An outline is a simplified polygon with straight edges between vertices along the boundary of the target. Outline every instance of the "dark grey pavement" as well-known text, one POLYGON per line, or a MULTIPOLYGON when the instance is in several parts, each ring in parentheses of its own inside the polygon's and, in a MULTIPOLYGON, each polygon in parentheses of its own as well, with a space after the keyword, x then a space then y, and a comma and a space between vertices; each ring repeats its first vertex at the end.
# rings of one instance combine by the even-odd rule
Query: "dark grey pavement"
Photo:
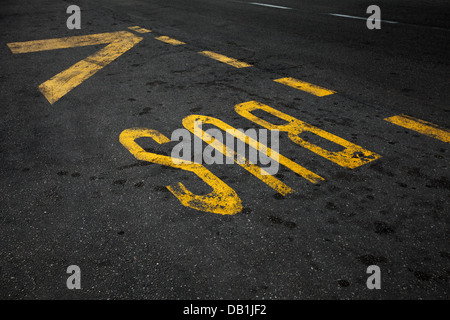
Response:
MULTIPOLYGON (((450 3, 446 1, 321 1, 265 0, 260 2, 292 8, 284 9, 254 5, 250 1, 206 0, 168 0, 30 1, 3 1, 0 7, 0 135, 0 299, 409 299, 450 299, 450 229, 450 144, 388 122, 384 118, 404 114, 450 129, 450 65, 450 3), (210 165, 205 166, 232 188, 242 200, 244 211, 232 216, 203 212, 183 206, 165 187, 181 182, 194 193, 209 193, 208 186, 191 173, 138 160, 118 141, 120 133, 133 126, 154 129, 169 137, 187 115, 198 114, 217 118, 237 128, 262 128, 234 112, 235 104, 256 100, 383 156, 351 171, 292 143, 285 133, 280 133, 280 153, 323 177, 325 181, 314 185, 283 167, 276 176, 297 192, 283 197, 238 165, 210 165), (144 40, 51 105, 37 86, 103 47, 91 46, 13 55, 7 43, 129 30, 129 26, 139 26, 153 31, 137 35, 144 40), (321 98, 272 81, 282 77, 293 77, 337 92, 321 98), (381 23, 381 30, 368 30, 364 20, 333 16, 328 13, 367 17, 366 7, 375 3, 381 8, 382 18, 398 24, 381 23), (252 64, 250 68, 238 69, 198 54, 206 49, 252 64), (81 7, 81 30, 66 29, 66 8, 73 3, 81 7), (69 290, 66 286, 68 265, 80 266, 82 290, 69 290), (378 265, 381 270, 381 290, 369 290, 366 285, 368 265, 378 265), (154 39, 162 35, 187 43, 176 47, 154 39)), ((169 155, 173 143, 166 146, 148 140, 143 143, 147 150, 169 155)))

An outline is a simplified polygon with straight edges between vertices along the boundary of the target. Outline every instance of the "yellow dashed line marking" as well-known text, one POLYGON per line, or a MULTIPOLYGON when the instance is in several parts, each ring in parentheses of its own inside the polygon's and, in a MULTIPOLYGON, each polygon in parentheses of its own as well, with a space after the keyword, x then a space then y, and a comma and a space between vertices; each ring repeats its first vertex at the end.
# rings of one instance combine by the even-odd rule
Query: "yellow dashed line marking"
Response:
POLYGON ((405 128, 415 131, 433 138, 438 139, 444 142, 450 143, 450 131, 444 128, 438 126, 432 123, 419 119, 417 119, 407 115, 397 115, 384 119, 384 120, 405 128))
POLYGON ((215 60, 225 63, 234 67, 239 68, 251 67, 252 65, 249 64, 238 60, 233 58, 228 57, 211 51, 203 51, 198 53, 201 54, 215 60))
POLYGON ((274 81, 306 92, 321 97, 329 95, 336 93, 335 91, 324 88, 313 84, 296 79, 295 78, 285 77, 286 78, 275 79, 274 81))
POLYGON ((168 37, 169 36, 161 36, 154 39, 156 39, 163 42, 176 46, 179 45, 183 45, 187 43, 168 37))
POLYGON ((128 27, 128 29, 132 30, 139 33, 148 33, 152 32, 152 31, 145 28, 144 28, 137 26, 131 26, 133 27, 128 27))

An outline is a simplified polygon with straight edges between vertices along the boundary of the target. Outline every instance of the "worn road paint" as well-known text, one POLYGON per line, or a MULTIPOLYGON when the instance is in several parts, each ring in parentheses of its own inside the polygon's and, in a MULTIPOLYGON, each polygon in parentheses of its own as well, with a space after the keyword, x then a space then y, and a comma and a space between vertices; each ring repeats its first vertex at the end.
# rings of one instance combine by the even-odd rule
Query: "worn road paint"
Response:
POLYGON ((432 123, 406 115, 397 115, 384 119, 384 120, 405 128, 415 131, 433 138, 440 140, 444 142, 450 143, 450 131, 447 129, 438 126, 432 123))
POLYGON ((197 163, 183 163, 175 164, 170 156, 161 155, 145 151, 141 146, 136 143, 135 139, 147 137, 151 138, 158 143, 163 144, 172 141, 158 131, 145 128, 132 128, 123 131, 120 135, 119 140, 124 147, 128 149, 133 156, 140 160, 180 169, 196 174, 202 180, 214 190, 206 195, 197 195, 191 192, 181 183, 167 186, 167 188, 183 205, 197 210, 202 211, 225 215, 232 215, 242 211, 242 205, 241 200, 234 190, 207 169, 202 165, 197 163))
POLYGON ((184 118, 182 122, 184 127, 198 137, 209 144, 225 156, 234 159, 234 162, 238 164, 246 170, 265 183, 273 189, 284 196, 290 193, 294 192, 294 190, 273 176, 265 173, 264 169, 261 168, 255 164, 249 162, 248 160, 241 156, 240 161, 236 158, 237 153, 216 139, 212 139, 210 135, 205 132, 199 127, 195 125, 196 121, 202 121, 202 124, 213 124, 223 130, 230 129, 235 129, 218 119, 204 116, 195 115, 191 115, 184 118))
POLYGON ((133 27, 128 27, 128 29, 132 30, 139 33, 148 33, 152 32, 151 30, 137 26, 131 26, 133 27))
POLYGON ((13 53, 24 53, 51 50, 93 45, 108 44, 107 46, 69 68, 61 72, 39 86, 40 90, 51 104, 54 103, 74 88, 137 44, 144 39, 126 31, 118 31, 120 32, 98 34, 82 36, 66 37, 62 38, 22 42, 11 43, 7 44, 13 53))
POLYGON ((126 31, 120 31, 122 32, 105 33, 88 35, 67 37, 57 38, 53 39, 37 40, 21 42, 7 43, 7 45, 14 54, 35 52, 51 50, 70 48, 82 46, 98 45, 103 44, 107 44, 115 41, 126 33, 126 31))
POLYGON ((243 158, 243 161, 238 161, 235 157, 237 153, 216 139, 214 139, 200 128, 196 126, 196 123, 209 124, 216 126, 222 130, 231 134, 238 139, 266 155, 276 161, 293 171, 312 183, 317 183, 325 179, 294 162, 248 136, 235 128, 216 118, 199 115, 191 115, 184 118, 182 122, 184 127, 198 137, 209 144, 227 157, 233 158, 236 163, 243 167, 259 179, 281 194, 285 195, 294 191, 294 190, 273 176, 268 174, 261 168, 255 164, 250 163, 247 159, 243 158))
POLYGON ((183 45, 187 43, 168 37, 169 36, 160 36, 155 38, 156 39, 163 42, 176 46, 179 45, 183 45))
POLYGON ((306 92, 321 97, 329 95, 336 93, 335 91, 327 89, 324 88, 316 85, 293 78, 287 77, 284 78, 276 79, 274 81, 306 92))
POLYGON ((228 57, 211 51, 201 51, 203 52, 198 52, 201 54, 215 60, 225 63, 234 67, 239 68, 251 67, 252 65, 249 64, 238 60, 233 58, 228 57))
MULTIPOLYGON (((329 13, 329 15, 340 17, 355 19, 361 20, 365 20, 369 19, 367 17, 363 17, 353 16, 341 14, 329 13)), ((374 19, 374 21, 378 21, 386 23, 395 24, 399 23, 396 21, 382 20, 378 19, 374 19)))
POLYGON ((270 130, 277 130, 287 132, 290 139, 295 143, 345 168, 353 169, 382 157, 381 156, 339 137, 311 125, 275 109, 271 107, 255 101, 249 101, 235 106, 236 112, 247 119, 264 127, 270 130), (334 152, 326 150, 299 137, 302 132, 310 132, 345 148, 338 152, 334 152), (250 113, 256 110, 262 110, 287 122, 285 124, 279 125, 275 125, 264 120, 250 113))

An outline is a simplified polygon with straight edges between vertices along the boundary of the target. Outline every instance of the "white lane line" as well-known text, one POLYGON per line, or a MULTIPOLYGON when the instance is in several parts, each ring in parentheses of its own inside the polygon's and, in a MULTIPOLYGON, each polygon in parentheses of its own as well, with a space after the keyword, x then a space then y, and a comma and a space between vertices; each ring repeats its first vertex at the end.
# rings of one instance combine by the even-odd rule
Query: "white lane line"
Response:
MULTIPOLYGON (((341 17, 350 18, 355 19, 366 20, 369 18, 367 17, 361 17, 346 15, 341 14, 329 13, 329 15, 341 17)), ((383 20, 375 19, 375 21, 378 21, 388 23, 394 24, 399 23, 395 21, 383 20)))
POLYGON ((278 6, 274 5, 266 4, 254 2, 250 2, 250 4, 256 5, 269 7, 283 9, 287 9, 291 10, 292 8, 282 6, 278 6))

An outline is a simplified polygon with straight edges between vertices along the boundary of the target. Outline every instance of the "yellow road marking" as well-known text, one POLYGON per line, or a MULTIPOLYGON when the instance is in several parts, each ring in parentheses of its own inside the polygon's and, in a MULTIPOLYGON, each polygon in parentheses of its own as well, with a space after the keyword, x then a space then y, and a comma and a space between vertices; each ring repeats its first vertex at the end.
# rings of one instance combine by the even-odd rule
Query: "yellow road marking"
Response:
POLYGON ((252 65, 249 64, 238 60, 233 58, 228 57, 211 51, 201 51, 203 52, 198 52, 201 54, 215 60, 225 63, 234 67, 239 68, 251 67, 252 65))
POLYGON ((276 79, 274 81, 306 92, 321 97, 329 95, 336 93, 335 91, 327 89, 324 88, 316 85, 293 78, 287 77, 284 78, 276 79))
MULTIPOLYGON (((223 154, 227 157, 234 157, 236 153, 218 140, 213 138, 196 125, 196 123, 211 124, 230 134, 276 161, 313 183, 317 183, 323 180, 323 178, 271 149, 248 136, 242 132, 227 124, 219 119, 211 117, 198 115, 191 115, 186 117, 182 120, 183 126, 197 136, 223 154)), ((294 191, 294 190, 273 176, 268 174, 263 169, 256 165, 250 162, 242 156, 241 161, 234 159, 234 161, 262 181, 281 194, 285 195, 294 191)))
POLYGON ((131 26, 133 27, 128 27, 128 29, 132 30, 139 33, 147 33, 152 32, 152 31, 145 28, 144 28, 137 26, 131 26))
POLYGON ((206 195, 197 195, 191 192, 181 183, 167 186, 167 188, 183 205, 197 210, 215 213, 225 215, 232 215, 242 211, 242 205, 241 200, 234 190, 203 166, 200 164, 192 162, 175 164, 170 156, 166 156, 148 152, 136 143, 135 139, 146 137, 151 138, 158 143, 162 144, 170 142, 168 138, 157 131, 144 128, 132 128, 123 131, 120 135, 119 140, 123 146, 129 150, 138 160, 155 163, 184 170, 195 174, 214 190, 206 195))
POLYGON ((155 38, 156 39, 163 42, 176 46, 179 45, 183 45, 187 43, 168 37, 169 36, 160 36, 155 38))
POLYGON ((330 133, 291 116, 271 107, 255 101, 248 101, 250 102, 241 103, 235 106, 235 111, 242 116, 253 122, 258 124, 270 130, 277 130, 287 132, 290 139, 295 143, 345 168, 353 169, 362 165, 382 157, 377 154, 330 133), (344 147, 344 150, 337 152, 333 152, 322 148, 303 139, 299 135, 303 132, 310 132, 318 136, 344 147), (256 110, 262 110, 287 122, 285 124, 275 125, 252 114, 256 110))
POLYGON ((450 143, 450 131, 444 128, 438 126, 432 123, 419 119, 406 115, 397 115, 383 119, 387 121, 397 125, 420 133, 428 136, 434 138, 438 139, 444 142, 450 143))
POLYGON ((227 157, 233 158, 235 162, 276 191, 284 196, 285 195, 294 191, 294 190, 273 176, 268 174, 262 174, 264 170, 255 164, 249 162, 245 157, 241 156, 239 160, 235 158, 236 152, 233 150, 227 147, 222 143, 216 139, 214 139, 195 124, 198 121, 205 123, 213 124, 224 130, 228 129, 229 130, 234 128, 224 123, 220 120, 215 118, 196 115, 190 115, 182 120, 184 127, 209 144, 227 157))
POLYGON ((7 44, 13 53, 24 53, 60 49, 110 43, 107 46, 69 68, 61 72, 39 86, 40 90, 51 104, 54 103, 74 88, 137 44, 144 39, 126 31, 118 31, 120 32, 98 34, 82 36, 67 37, 56 39, 52 39, 11 43, 7 44))

